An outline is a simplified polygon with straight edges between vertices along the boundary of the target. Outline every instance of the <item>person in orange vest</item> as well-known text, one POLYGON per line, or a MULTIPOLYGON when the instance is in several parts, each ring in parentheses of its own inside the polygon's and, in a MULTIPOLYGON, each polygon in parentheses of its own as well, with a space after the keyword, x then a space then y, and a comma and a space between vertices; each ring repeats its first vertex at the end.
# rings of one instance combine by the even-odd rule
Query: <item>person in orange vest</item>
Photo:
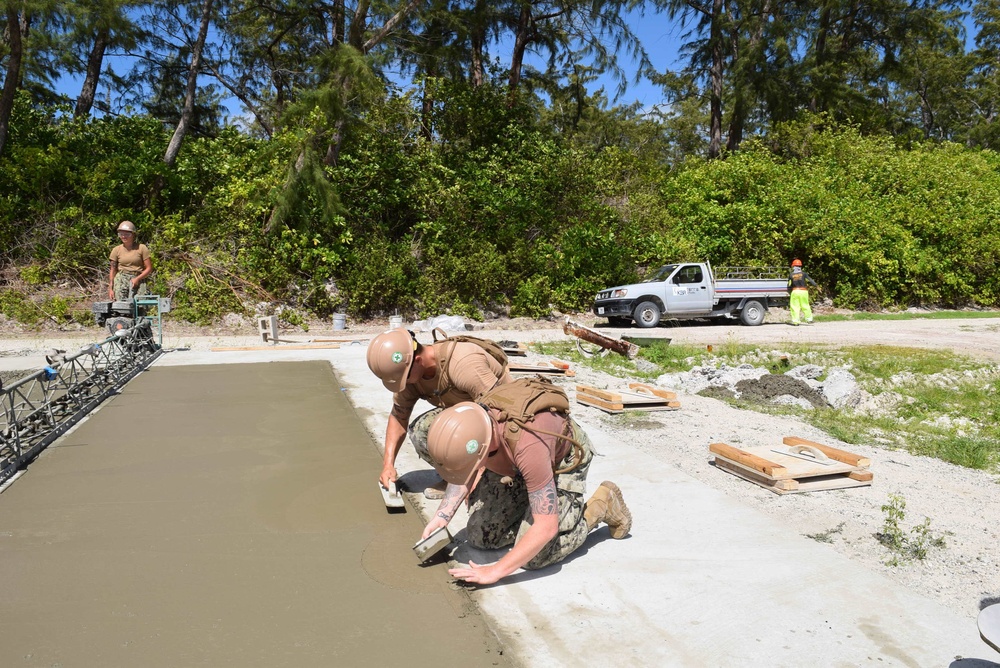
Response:
POLYGON ((804 318, 805 324, 812 324, 813 316, 809 301, 809 295, 807 282, 818 287, 815 281, 804 271, 801 260, 795 258, 792 262, 790 275, 788 281, 788 287, 790 298, 789 304, 791 313, 791 324, 797 327, 800 323, 800 313, 804 318))

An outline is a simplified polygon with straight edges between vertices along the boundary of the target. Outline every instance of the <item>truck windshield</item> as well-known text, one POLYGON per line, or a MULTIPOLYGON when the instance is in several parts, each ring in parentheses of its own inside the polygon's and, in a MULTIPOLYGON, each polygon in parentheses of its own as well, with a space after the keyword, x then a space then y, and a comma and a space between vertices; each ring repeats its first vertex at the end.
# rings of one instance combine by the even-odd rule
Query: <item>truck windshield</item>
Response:
POLYGON ((663 266, 649 273, 641 282, 644 283, 665 281, 678 265, 674 264, 663 266))

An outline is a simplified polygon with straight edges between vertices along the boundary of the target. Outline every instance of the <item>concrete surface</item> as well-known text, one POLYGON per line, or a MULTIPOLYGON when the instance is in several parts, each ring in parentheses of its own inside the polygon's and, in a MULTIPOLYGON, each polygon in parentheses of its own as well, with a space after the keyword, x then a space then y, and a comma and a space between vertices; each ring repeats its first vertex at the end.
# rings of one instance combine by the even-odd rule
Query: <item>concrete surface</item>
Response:
MULTIPOLYGON (((475 590, 473 595, 504 645, 505 654, 524 666, 608 665, 629 666, 967 666, 1000 666, 1000 655, 981 642, 974 620, 962 618, 937 603, 906 590, 836 553, 832 548, 799 535, 623 443, 584 423, 600 454, 590 469, 591 489, 605 478, 618 482, 635 517, 631 536, 619 542, 610 539, 605 528, 597 530, 571 559, 542 571, 518 573, 494 586, 475 590)), ((381 444, 390 402, 389 395, 365 366, 363 345, 323 351, 174 352, 160 359, 155 366, 327 359, 376 443, 381 444)), ((406 444, 396 467, 419 488, 426 467, 406 444)), ((484 332, 491 337, 531 340, 531 332, 484 332)), ((437 505, 410 494, 409 498, 428 509, 437 505)), ((373 491, 369 503, 381 507, 381 500, 373 491)), ((406 522, 408 515, 391 519, 406 522)))
POLYGON ((140 375, 73 431, 53 444, 0 498, 0 666, 376 666, 509 665, 466 593, 450 585, 443 564, 419 568, 410 537, 422 527, 414 514, 388 515, 375 486, 381 460, 326 362, 154 367, 140 375))

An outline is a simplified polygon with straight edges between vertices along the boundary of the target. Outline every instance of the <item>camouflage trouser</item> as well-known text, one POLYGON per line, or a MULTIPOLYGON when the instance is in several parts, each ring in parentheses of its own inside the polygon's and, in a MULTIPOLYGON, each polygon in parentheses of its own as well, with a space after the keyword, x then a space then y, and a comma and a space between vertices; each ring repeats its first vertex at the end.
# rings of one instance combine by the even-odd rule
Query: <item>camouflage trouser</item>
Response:
POLYGON ((411 422, 408 429, 409 436, 420 459, 430 464, 432 463, 429 454, 427 442, 427 438, 429 430, 437 416, 445 409, 441 408, 436 408, 420 415, 411 422))
MULTIPOLYGON (((486 470, 470 497, 470 514, 467 529, 469 543, 476 547, 487 549, 495 549, 511 545, 522 537, 531 525, 532 518, 523 476, 517 475, 506 485, 498 474, 486 470)), ((530 570, 542 568, 561 561, 583 544, 589 532, 583 513, 585 504, 586 478, 593 455, 593 447, 586 433, 571 419, 572 435, 582 446, 582 462, 571 472, 556 475, 555 483, 557 489, 559 522, 557 535, 523 568, 530 570)), ((558 467, 563 468, 573 462, 573 448, 558 467)))
POLYGON ((115 276, 113 285, 114 293, 114 301, 127 301, 134 297, 142 296, 148 294, 148 288, 145 280, 141 281, 136 291, 130 295, 130 283, 133 278, 139 274, 136 273, 123 271, 119 271, 115 276))
MULTIPOLYGON (((531 516, 525 484, 522 476, 516 475, 508 485, 499 474, 486 470, 470 497, 470 517, 467 525, 468 541, 477 548, 495 549, 511 545, 525 533, 531 524, 531 516)), ((583 452, 581 464, 572 471, 556 476, 559 516, 558 534, 526 565, 525 569, 538 569, 562 560, 574 551, 586 540, 589 530, 583 516, 586 488, 586 478, 594 452, 590 439, 578 424, 570 418, 574 438, 581 444, 583 452)), ((419 457, 427 463, 431 463, 427 443, 427 434, 433 422, 444 409, 435 408, 415 418, 408 427, 409 436, 419 457)), ((564 468, 574 460, 572 448, 558 468, 564 468)))

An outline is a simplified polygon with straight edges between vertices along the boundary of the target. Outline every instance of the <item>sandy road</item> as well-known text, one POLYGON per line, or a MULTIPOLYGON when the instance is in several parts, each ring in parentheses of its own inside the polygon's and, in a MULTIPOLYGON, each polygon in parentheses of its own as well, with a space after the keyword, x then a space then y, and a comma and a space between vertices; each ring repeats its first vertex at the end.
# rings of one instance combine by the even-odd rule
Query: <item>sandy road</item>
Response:
POLYGON ((779 346, 783 343, 819 343, 837 346, 850 345, 878 345, 943 349, 975 357, 1000 360, 1000 315, 996 318, 887 320, 822 322, 809 326, 795 327, 781 323, 766 323, 757 327, 747 327, 739 325, 703 325, 663 326, 650 330, 613 328, 596 325, 599 330, 614 335, 627 334, 635 336, 662 336, 679 343, 720 345, 728 342, 779 346))

